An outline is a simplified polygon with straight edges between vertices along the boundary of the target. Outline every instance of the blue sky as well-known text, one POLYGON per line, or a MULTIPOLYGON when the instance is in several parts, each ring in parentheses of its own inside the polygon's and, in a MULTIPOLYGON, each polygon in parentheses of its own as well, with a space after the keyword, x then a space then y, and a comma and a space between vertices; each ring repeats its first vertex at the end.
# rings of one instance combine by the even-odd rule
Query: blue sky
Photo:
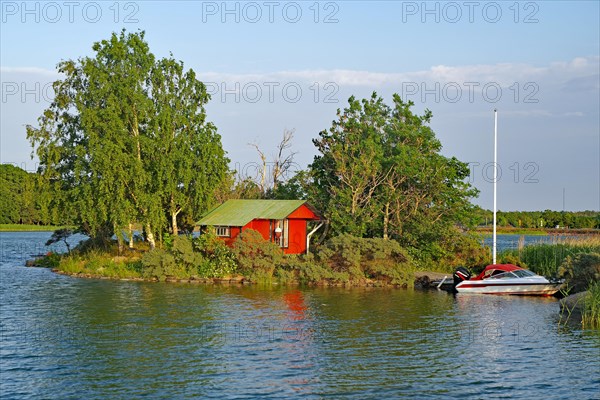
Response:
POLYGON ((475 202, 486 208, 492 208, 490 163, 493 158, 493 108, 499 109, 499 208, 503 210, 563 210, 562 189, 566 190, 566 210, 600 209, 600 20, 599 2, 419 2, 286 2, 199 2, 123 1, 27 2, 1 1, 0 60, 2 90, 0 160, 35 169, 23 125, 34 123, 52 96, 47 85, 58 77, 54 69, 59 60, 91 55, 91 44, 124 28, 130 31, 144 30, 151 49, 158 57, 171 54, 196 71, 214 97, 208 107, 209 117, 217 125, 234 168, 249 174, 258 155, 247 143, 256 142, 270 154, 285 129, 295 129, 294 146, 298 168, 304 168, 316 154, 311 139, 328 126, 350 95, 365 97, 375 90, 389 101, 393 92, 415 102, 415 111, 433 110, 432 126, 444 146, 443 153, 470 163, 473 173, 471 181, 482 193, 475 202))

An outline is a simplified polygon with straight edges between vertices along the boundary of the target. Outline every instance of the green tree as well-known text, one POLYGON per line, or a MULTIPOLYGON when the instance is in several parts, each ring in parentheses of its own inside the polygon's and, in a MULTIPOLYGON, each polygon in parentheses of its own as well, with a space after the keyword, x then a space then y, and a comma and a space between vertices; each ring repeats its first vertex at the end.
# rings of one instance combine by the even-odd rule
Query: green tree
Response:
POLYGON ((440 154, 441 144, 429 126, 431 111, 419 117, 411 112, 412 102, 405 103, 395 94, 393 109, 388 106, 374 92, 371 98, 360 101, 351 96, 347 109, 338 110, 337 117, 328 131, 322 131, 314 142, 319 152, 310 168, 310 173, 319 192, 314 195, 315 203, 324 206, 325 215, 331 224, 330 232, 351 234, 356 236, 394 238, 406 247, 413 248, 418 259, 438 260, 447 256, 459 246, 455 237, 461 237, 458 226, 471 226, 474 220, 473 207, 468 199, 478 194, 466 181, 469 171, 467 165, 454 158, 447 158, 440 154))
MULTIPOLYGON (((58 66, 59 72, 65 75, 64 79, 54 83, 56 98, 39 119, 39 128, 28 126, 28 136, 39 157, 42 173, 49 181, 60 181, 64 194, 65 207, 73 208, 84 233, 105 242, 121 227, 133 220, 142 220, 149 225, 147 218, 148 209, 146 193, 147 175, 144 170, 142 147, 142 137, 151 112, 144 79, 155 61, 143 39, 143 33, 126 35, 123 31, 120 35, 113 34, 112 38, 93 44, 95 56, 61 62, 58 66)), ((153 244, 152 230, 148 240, 153 244)), ((117 235, 120 245, 122 235, 117 235)))
POLYGON ((31 223, 28 219, 28 215, 24 215, 26 204, 25 198, 30 198, 33 194, 25 192, 31 188, 28 182, 30 179, 28 173, 20 168, 10 164, 4 164, 0 166, 0 223, 6 224, 13 223, 31 223))
POLYGON ((204 85, 195 79, 193 71, 183 72, 183 65, 171 59, 156 60, 144 38, 144 33, 127 33, 123 31, 93 45, 94 56, 60 62, 58 69, 66 78, 55 83, 55 99, 39 119, 39 128, 28 126, 28 136, 40 159, 42 175, 49 181, 60 182, 65 206, 72 210, 82 231, 106 244, 115 233, 121 250, 123 229, 129 226, 131 246, 131 226, 133 222, 141 223, 150 246, 155 247, 155 236, 172 223, 166 217, 176 215, 186 207, 206 206, 211 198, 211 188, 224 172, 227 163, 215 127, 205 121, 204 105, 208 99, 204 85))
POLYGON ((206 113, 204 107, 209 98, 204 84, 197 79, 193 70, 184 71, 183 63, 170 58, 159 60, 152 71, 152 98, 157 115, 152 120, 152 131, 156 138, 153 142, 154 161, 152 165, 153 184, 157 185, 156 192, 162 194, 163 207, 167 209, 169 214, 171 230, 174 235, 178 234, 177 217, 183 210, 196 219, 214 203, 215 188, 223 185, 226 181, 228 169, 228 160, 222 147, 220 137, 214 124, 206 121, 206 113))
POLYGON ((383 154, 382 139, 389 112, 388 108, 374 92, 372 97, 361 101, 351 96, 347 109, 337 111, 337 120, 333 121, 331 129, 319 132, 319 139, 314 139, 313 142, 321 154, 316 157, 311 167, 316 184, 322 189, 321 197, 325 202, 317 202, 326 206, 328 218, 334 233, 346 233, 361 237, 367 234, 370 222, 377 217, 379 204, 374 200, 377 190, 387 177, 381 162, 383 154))

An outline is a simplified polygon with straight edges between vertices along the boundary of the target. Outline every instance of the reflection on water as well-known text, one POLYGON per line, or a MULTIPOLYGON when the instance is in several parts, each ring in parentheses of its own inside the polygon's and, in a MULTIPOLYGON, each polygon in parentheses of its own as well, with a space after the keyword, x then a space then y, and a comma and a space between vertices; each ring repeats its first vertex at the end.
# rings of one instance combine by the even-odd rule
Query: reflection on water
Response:
MULTIPOLYGON (((74 279, 42 270, 21 267, 28 255, 8 250, 0 269, 0 395, 5 398, 205 397, 212 398, 249 397, 381 398, 394 397, 433 398, 459 397, 570 398, 596 398, 600 387, 599 368, 600 336, 596 333, 558 329, 558 305, 553 298, 540 298, 449 295, 445 292, 363 288, 272 288, 148 283, 74 279)), ((45 233, 1 234, 2 247, 7 249, 46 241, 45 233)))

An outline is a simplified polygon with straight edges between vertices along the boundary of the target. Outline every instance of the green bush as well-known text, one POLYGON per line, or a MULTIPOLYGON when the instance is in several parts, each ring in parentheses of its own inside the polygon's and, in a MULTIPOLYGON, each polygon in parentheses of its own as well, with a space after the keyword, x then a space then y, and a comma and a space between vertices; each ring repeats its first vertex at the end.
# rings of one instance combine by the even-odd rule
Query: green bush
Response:
POLYGON ((481 237, 465 234, 460 234, 457 238, 452 247, 451 255, 444 263, 447 269, 443 272, 453 272, 456 267, 468 265, 475 269, 482 269, 493 261, 491 259, 491 254, 488 247, 483 246, 481 237))
POLYGON ((527 264, 522 261, 517 255, 509 253, 503 253, 499 255, 497 263, 502 264, 511 264, 516 265, 523 268, 528 268, 527 264))
POLYGON ((57 268, 59 265, 61 261, 61 255, 53 252, 48 252, 46 255, 35 260, 35 265, 40 267, 51 268, 57 268))
POLYGON ((326 282, 348 282, 348 274, 343 274, 337 273, 315 261, 312 255, 287 256, 282 265, 277 268, 277 275, 280 281, 285 282, 293 281, 305 284, 322 284, 326 282))
POLYGON ((142 273, 144 278, 149 279, 155 279, 162 281, 169 277, 182 277, 186 272, 185 268, 180 264, 178 264, 174 256, 166 251, 161 249, 154 249, 144 254, 142 258, 143 271, 142 273))
POLYGON ((560 277, 565 279, 566 282, 572 293, 575 293, 586 290, 590 284, 600 282, 600 253, 580 253, 573 256, 568 256, 561 265, 558 271, 560 277))
POLYGON ((237 269, 237 263, 233 252, 221 241, 212 234, 204 234, 194 240, 187 236, 177 236, 169 239, 169 245, 166 250, 156 249, 145 253, 142 258, 143 276, 150 279, 156 279, 163 281, 168 278, 185 279, 194 277, 213 278, 223 277, 234 274, 237 269))
POLYGON ((290 284, 298 282, 297 276, 294 270, 281 266, 277 266, 274 272, 274 275, 280 283, 286 284, 290 284))
POLYGON ((317 253, 316 258, 318 262, 326 267, 335 274, 334 279, 342 279, 346 278, 350 281, 356 283, 363 283, 369 280, 375 280, 397 285, 412 286, 414 279, 414 265, 411 258, 398 242, 379 238, 365 239, 345 234, 331 239, 322 246, 317 253))
POLYGON ((270 281, 276 266, 282 264, 284 257, 282 249, 277 245, 264 239, 260 233, 251 229, 243 231, 237 238, 234 243, 232 251, 238 264, 239 271, 246 277, 253 281, 270 281))
POLYGON ((194 247, 191 238, 186 236, 178 236, 173 239, 172 246, 169 252, 174 256, 176 261, 184 266, 188 271, 193 272, 204 260, 202 254, 194 251, 194 247))
POLYGON ((185 236, 178 236, 173 239, 171 249, 167 251, 162 249, 155 249, 144 254, 142 258, 143 276, 150 279, 157 279, 162 282, 168 278, 186 279, 196 275, 197 268, 204 263, 204 259, 200 253, 194 252, 192 242, 190 238, 185 236))
POLYGON ((201 235, 193 241, 194 249, 202 254, 204 261, 198 267, 198 272, 201 277, 223 277, 235 274, 237 270, 237 262, 235 256, 229 247, 213 233, 206 233, 201 235))

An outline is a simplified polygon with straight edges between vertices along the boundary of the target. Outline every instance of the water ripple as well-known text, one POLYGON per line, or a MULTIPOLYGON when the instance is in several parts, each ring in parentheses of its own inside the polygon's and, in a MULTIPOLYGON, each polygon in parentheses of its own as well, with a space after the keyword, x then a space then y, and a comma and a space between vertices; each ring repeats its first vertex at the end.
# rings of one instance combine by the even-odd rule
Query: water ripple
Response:
POLYGON ((509 298, 488 296, 452 296, 445 293, 379 289, 310 289, 202 286, 85 280, 56 275, 47 270, 22 267, 25 259, 46 240, 46 233, 2 234, 2 262, 0 266, 0 395, 4 398, 198 398, 394 398, 407 397, 423 399, 460 398, 571 398, 598 398, 600 387, 600 336, 592 332, 558 328, 557 305, 554 299, 509 298))

